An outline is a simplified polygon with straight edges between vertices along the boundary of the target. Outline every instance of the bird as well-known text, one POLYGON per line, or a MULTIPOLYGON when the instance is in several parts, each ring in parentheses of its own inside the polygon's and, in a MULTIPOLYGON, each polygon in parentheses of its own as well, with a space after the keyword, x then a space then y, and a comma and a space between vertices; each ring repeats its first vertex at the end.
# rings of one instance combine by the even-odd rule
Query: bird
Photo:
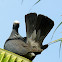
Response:
POLYGON ((26 30, 26 37, 22 37, 19 33, 18 31, 20 23, 19 21, 15 21, 13 24, 12 32, 11 33, 8 39, 5 41, 4 48, 5 49, 12 52, 27 58, 30 60, 32 60, 39 54, 48 47, 48 44, 44 45, 42 45, 43 41, 53 27, 54 26, 54 22, 49 18, 46 16, 39 14, 38 17, 36 13, 30 13, 26 15, 25 14, 25 18, 26 30))
MULTIPOLYGON (((26 37, 22 37, 19 33, 18 31, 20 23, 19 21, 14 21, 12 31, 9 37, 5 42, 4 47, 4 49, 12 52, 27 58, 31 60, 33 60, 33 59, 35 56, 35 54, 31 53, 35 51, 36 50, 32 49, 32 47, 26 43, 26 37)), ((42 51, 42 50, 41 49, 41 51, 42 51)))

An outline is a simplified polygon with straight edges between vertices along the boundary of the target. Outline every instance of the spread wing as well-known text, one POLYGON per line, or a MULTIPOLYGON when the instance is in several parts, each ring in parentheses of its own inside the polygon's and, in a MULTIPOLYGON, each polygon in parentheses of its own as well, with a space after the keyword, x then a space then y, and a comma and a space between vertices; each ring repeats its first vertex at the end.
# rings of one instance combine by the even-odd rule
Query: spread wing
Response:
MULTIPOLYGON (((41 42, 41 45, 44 39, 50 31, 54 25, 54 23, 51 19, 46 16, 42 15, 39 14, 38 17, 36 13, 32 13, 25 15, 26 31, 27 37, 28 38, 36 39, 34 40, 40 44, 41 42)), ((31 42, 32 42, 32 41, 31 40, 31 42)))

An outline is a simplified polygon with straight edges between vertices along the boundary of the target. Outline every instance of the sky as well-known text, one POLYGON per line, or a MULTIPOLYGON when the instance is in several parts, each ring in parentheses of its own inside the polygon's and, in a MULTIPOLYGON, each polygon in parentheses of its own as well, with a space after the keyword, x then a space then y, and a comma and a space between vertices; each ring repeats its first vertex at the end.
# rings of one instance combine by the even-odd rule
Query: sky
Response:
MULTIPOLYGON (((44 45, 52 41, 56 40, 60 38, 62 38, 62 32, 61 34, 62 30, 62 25, 58 28, 53 37, 51 41, 51 38, 53 33, 55 29, 58 25, 61 21, 62 23, 62 15, 61 17, 62 13, 62 0, 42 0, 37 4, 34 6, 33 6, 35 2, 39 1, 37 0, 24 0, 22 4, 21 5, 22 0, 0 0, 0 48, 2 48, 3 50, 4 44, 5 42, 8 37, 9 37, 12 30, 12 26, 14 21, 16 20, 20 21, 20 25, 19 32, 21 36, 25 37, 26 36, 25 23, 25 15, 32 12, 33 14, 34 12, 38 14, 42 14, 49 17, 50 18, 54 21, 54 26, 50 32, 46 37, 44 40, 43 45, 44 45)), ((58 42, 50 45, 49 46, 49 47, 42 52, 40 53, 42 54, 37 55, 35 59, 34 58, 33 62, 62 62, 62 52, 61 54, 62 50, 60 52, 60 58, 59 55, 60 42, 58 42)))

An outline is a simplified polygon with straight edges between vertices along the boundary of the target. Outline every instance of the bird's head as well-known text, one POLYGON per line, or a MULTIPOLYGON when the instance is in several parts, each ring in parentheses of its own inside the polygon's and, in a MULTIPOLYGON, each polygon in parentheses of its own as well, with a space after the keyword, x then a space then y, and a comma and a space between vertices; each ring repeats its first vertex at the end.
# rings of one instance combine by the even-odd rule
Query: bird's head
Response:
POLYGON ((13 29, 18 29, 19 27, 20 22, 16 20, 17 21, 14 21, 13 25, 13 29))

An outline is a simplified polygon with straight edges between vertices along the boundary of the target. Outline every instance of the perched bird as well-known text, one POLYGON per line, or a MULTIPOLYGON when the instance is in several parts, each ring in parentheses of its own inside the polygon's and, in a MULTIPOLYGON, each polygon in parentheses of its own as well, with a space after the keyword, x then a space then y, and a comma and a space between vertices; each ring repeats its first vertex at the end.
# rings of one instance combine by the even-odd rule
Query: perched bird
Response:
MULTIPOLYGON (((15 21, 13 24, 13 26, 11 34, 9 37, 6 41, 4 45, 4 49, 6 49, 7 50, 15 53, 25 57, 31 60, 35 57, 35 54, 31 53, 35 51, 36 53, 37 50, 32 48, 31 46, 26 43, 26 37, 22 38, 24 37, 20 36, 19 32, 18 34, 19 24, 20 24, 19 21, 15 21)), ((42 50, 43 49, 39 50, 42 51, 42 50)))
POLYGON ((33 60, 36 56, 37 55, 41 53, 42 51, 48 47, 48 44, 44 45, 42 45, 43 41, 54 25, 54 23, 51 19, 46 16, 42 15, 38 15, 38 17, 36 13, 31 13, 26 15, 25 16, 26 30, 26 37, 23 38, 18 32, 19 24, 21 24, 17 21, 16 20, 13 24, 13 28, 10 36, 6 41, 4 45, 4 49, 6 49, 7 50, 15 53, 25 57, 31 60, 33 60))

